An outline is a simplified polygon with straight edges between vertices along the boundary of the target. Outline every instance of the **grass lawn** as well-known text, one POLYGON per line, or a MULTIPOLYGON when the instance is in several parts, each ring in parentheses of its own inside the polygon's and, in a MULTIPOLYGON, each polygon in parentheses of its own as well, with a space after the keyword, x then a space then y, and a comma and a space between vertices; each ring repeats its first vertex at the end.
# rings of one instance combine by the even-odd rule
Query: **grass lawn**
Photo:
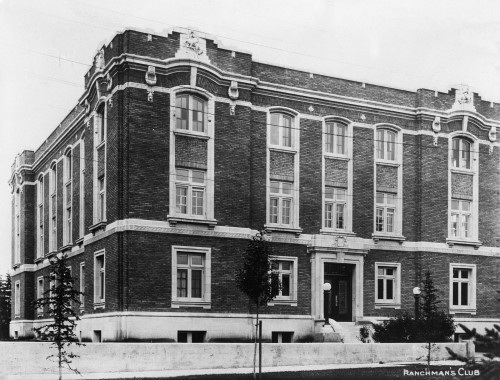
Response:
MULTIPOLYGON (((442 380, 451 379, 478 379, 473 374, 473 370, 469 370, 461 366, 431 366, 431 371, 438 372, 434 375, 428 376, 421 372, 426 370, 426 366, 419 364, 389 367, 357 368, 347 369, 317 370, 298 372, 285 372, 263 373, 262 380, 279 380, 302 379, 327 380, 362 379, 420 379, 424 380, 431 379, 438 379, 442 380)), ((253 379, 253 374, 218 374, 216 375, 199 375, 165 378, 164 380, 176 379, 181 380, 233 380, 253 379)), ((152 380, 150 379, 137 379, 140 380, 152 380)))

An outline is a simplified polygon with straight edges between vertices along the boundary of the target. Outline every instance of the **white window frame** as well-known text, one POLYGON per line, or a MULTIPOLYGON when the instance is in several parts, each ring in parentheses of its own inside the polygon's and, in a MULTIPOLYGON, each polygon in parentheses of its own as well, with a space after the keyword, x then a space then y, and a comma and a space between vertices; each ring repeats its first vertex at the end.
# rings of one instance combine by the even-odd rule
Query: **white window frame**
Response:
POLYGON ((63 219, 63 246, 71 244, 72 240, 72 221, 73 217, 72 200, 72 183, 73 153, 71 148, 67 148, 65 155, 64 153, 63 170, 64 185, 63 190, 63 208, 64 212, 63 219))
POLYGON ((478 240, 478 227, 479 205, 479 180, 478 176, 479 170, 479 143, 476 137, 470 133, 465 131, 458 131, 450 134, 449 139, 448 172, 448 235, 447 242, 450 246, 456 243, 473 245, 478 247, 480 243, 478 240), (452 200, 461 201, 467 201, 471 202, 469 223, 470 223, 469 237, 465 237, 461 234, 458 236, 453 236, 452 219, 452 215, 457 213, 456 210, 452 210, 452 200), (472 176, 472 199, 465 199, 453 198, 452 187, 452 178, 453 174, 463 174, 472 176), (453 156, 453 141, 457 139, 467 140, 470 144, 470 169, 454 167, 453 156))
MULTIPOLYGON (((476 264, 450 263, 449 268, 449 314, 462 313, 469 313, 475 316, 476 312, 476 281, 477 271, 476 264), (471 273, 467 282, 471 285, 468 288, 469 293, 468 296, 469 305, 453 305, 453 283, 455 282, 453 276, 453 269, 463 270, 467 270, 471 273)), ((456 282, 462 282, 461 280, 456 282)))
POLYGON ((84 181, 85 183, 85 140, 81 137, 80 144, 80 186, 79 213, 79 238, 83 238, 85 234, 85 186, 84 181))
POLYGON ((16 280, 14 288, 15 292, 14 303, 14 311, 15 317, 20 317, 21 311, 21 285, 20 280, 16 280))
MULTIPOLYGON (((272 256, 271 259, 275 261, 279 265, 280 262, 290 262, 292 266, 292 270, 286 273, 291 275, 290 282, 290 296, 285 296, 281 295, 281 289, 279 295, 269 302, 268 301, 268 306, 287 305, 296 307, 298 300, 298 257, 288 256, 272 256)), ((280 282, 283 272, 278 265, 278 267, 277 271, 280 277, 280 282)))
POLYGON ((349 134, 349 125, 345 123, 334 120, 330 120, 326 119, 324 123, 324 135, 323 148, 324 154, 329 156, 348 157, 349 155, 349 145, 348 141, 350 137, 349 134), (343 142, 343 152, 338 152, 339 141, 341 134, 338 133, 340 128, 344 129, 343 142), (329 125, 333 130, 333 134, 329 129, 329 125), (329 143, 333 140, 333 145, 329 143), (327 148, 331 146, 331 150, 327 148))
POLYGON ((96 106, 94 113, 94 158, 93 167, 94 171, 93 178, 94 189, 93 194, 93 220, 94 224, 105 223, 107 212, 106 208, 107 180, 107 106, 104 100, 96 106), (102 148, 104 152, 104 162, 103 164, 104 172, 102 176, 98 176, 98 169, 99 165, 98 158, 98 151, 102 148), (103 178, 103 185, 100 189, 100 179, 103 178))
POLYGON ((190 307, 200 307, 204 309, 211 309, 211 248, 202 247, 180 246, 172 246, 172 261, 171 282, 172 286, 171 295, 171 308, 190 307), (204 265, 202 283, 202 298, 177 297, 177 270, 178 269, 177 258, 178 253, 197 254, 204 255, 204 265))
POLYGON ((402 149, 398 144, 398 131, 386 128, 377 128, 375 132, 375 157, 378 162, 385 162, 394 163, 398 161, 398 151, 402 149), (394 158, 388 158, 390 153, 390 149, 388 148, 392 145, 394 158), (388 136, 394 136, 394 141, 390 142, 388 136), (381 152, 382 157, 379 157, 379 152, 381 152), (382 150, 379 149, 382 144, 382 150), (382 136, 379 135, 382 134, 382 136))
POLYGON ((214 218, 214 172, 215 168, 214 159, 214 155, 215 147, 214 143, 215 107, 215 96, 205 90, 192 86, 183 85, 171 89, 170 96, 170 137, 169 150, 170 154, 169 165, 169 213, 166 219, 173 220, 181 220, 184 222, 195 222, 204 221, 215 225, 216 221, 214 218), (176 212, 176 153, 176 135, 187 135, 197 138, 207 140, 207 168, 203 169, 189 168, 206 172, 205 181, 205 217, 192 217, 185 214, 180 214, 176 212), (176 129, 176 99, 177 95, 184 95, 189 94, 205 99, 206 103, 207 116, 205 120, 205 132, 199 132, 188 130, 176 129))
MULTIPOLYGON (((39 300, 43 298, 44 296, 44 278, 43 276, 39 276, 37 279, 37 300, 39 300), (41 287, 40 285, 41 283, 41 287)), ((43 315, 43 306, 38 306, 37 309, 37 315, 39 316, 43 315)))
POLYGON ((324 230, 329 230, 334 231, 343 232, 347 230, 347 226, 346 219, 348 212, 348 197, 347 190, 348 189, 334 186, 325 186, 323 196, 324 200, 323 209, 324 210, 323 217, 323 226, 324 230), (342 204, 343 208, 343 228, 337 227, 337 221, 338 217, 337 206, 342 204), (332 208, 331 213, 331 226, 328 226, 328 221, 327 216, 329 205, 332 208), (333 191, 333 198, 327 197, 327 188, 332 189, 333 191), (344 192, 344 199, 338 199, 338 191, 340 190, 344 192))
POLYGON ((271 112, 269 121, 268 126, 269 140, 269 145, 276 148, 288 150, 294 150, 296 145, 295 132, 295 115, 289 113, 283 112, 271 112), (290 143, 289 145, 283 144, 285 136, 284 130, 289 129, 289 137, 290 143), (278 137, 278 142, 277 144, 272 141, 273 132, 277 127, 278 137), (290 127, 286 127, 284 124, 285 119, 290 121, 290 127), (272 120, 276 117, 278 118, 278 124, 272 120))
POLYGON ((85 262, 81 262, 80 264, 80 268, 79 272, 80 276, 79 281, 79 291, 82 293, 79 295, 80 301, 80 309, 83 309, 85 306, 85 295, 86 297, 85 290, 85 262))
POLYGON ((394 234, 395 232, 397 221, 397 209, 398 203, 396 194, 379 191, 377 191, 375 197, 375 233, 380 234, 394 234), (381 209, 383 214, 383 231, 377 231, 377 226, 378 210, 381 209), (388 210, 393 208, 393 216, 392 231, 388 231, 388 210), (387 197, 390 195, 394 197, 394 204, 389 204, 387 201, 387 197), (384 201, 383 203, 378 203, 377 200, 379 194, 383 195, 384 201))
POLYGON ((49 175, 49 252, 57 252, 57 167, 56 163, 53 163, 50 168, 49 175))
POLYGON ((300 160, 300 114, 291 109, 283 107, 270 107, 267 113, 267 141, 266 174, 266 228, 287 231, 295 232, 296 234, 301 232, 299 225, 299 182, 300 160), (282 224, 279 219, 279 223, 271 223, 270 213, 271 203, 271 181, 282 182, 292 182, 292 203, 291 220, 290 224, 282 224), (271 151, 283 151, 294 155, 294 170, 293 181, 288 181, 280 179, 271 179, 270 172, 270 159, 271 151), (292 118, 291 135, 291 147, 271 144, 271 131, 272 115, 285 115, 292 118))
POLYGON ((176 197, 175 204, 175 214, 197 219, 206 219, 207 209, 206 192, 206 180, 207 174, 205 170, 191 169, 190 168, 176 167, 175 178, 176 197), (203 191, 203 211, 201 215, 192 213, 193 201, 193 193, 196 191, 203 191), (182 188, 186 189, 186 213, 183 213, 177 210, 177 188, 182 188), (203 173, 203 183, 199 182, 193 182, 193 172, 199 172, 203 173), (180 170, 184 170, 188 172, 188 176, 187 181, 182 180, 178 174, 180 170))
POLYGON ((377 124, 374 130, 374 163, 373 216, 373 239, 391 239, 401 241, 405 240, 402 235, 403 229, 403 158, 403 132, 401 128, 395 125, 389 124, 377 124), (390 193, 395 195, 395 210, 393 232, 385 232, 386 228, 384 225, 384 232, 377 231, 377 208, 379 207, 377 203, 377 193, 390 193), (397 187, 396 192, 377 190, 377 165, 395 167, 397 171, 397 187), (386 135, 384 132, 384 158, 378 158, 377 146, 378 142, 378 132, 382 130, 395 133, 394 150, 395 148, 395 160, 390 160, 386 158, 385 153, 387 153, 386 135))
POLYGON ((452 198, 451 200, 450 221, 449 220, 450 228, 450 237, 454 239, 468 240, 471 239, 472 233, 472 223, 473 219, 472 210, 472 201, 452 198), (457 215, 457 227, 455 236, 453 233, 453 216, 457 215), (462 227, 464 227, 463 218, 468 217, 467 229, 462 227), (469 204, 468 210, 463 210, 464 202, 469 204), (458 210, 453 208, 453 202, 458 202, 458 210), (467 237, 465 231, 467 231, 467 237))
POLYGON ((353 149, 353 131, 354 125, 352 121, 343 117, 333 116, 326 116, 323 120, 322 148, 323 152, 322 159, 322 207, 321 222, 322 228, 319 232, 326 233, 352 233, 353 186, 353 159, 352 155, 353 149), (332 203, 331 200, 326 198, 326 187, 341 188, 341 186, 326 184, 326 159, 331 159, 347 161, 347 178, 346 196, 344 211, 344 229, 338 229, 336 227, 327 227, 326 219, 327 203, 332 203), (345 127, 345 150, 343 155, 336 152, 330 152, 326 149, 328 136, 327 129, 327 124, 341 125, 345 127))
POLYGON ((182 92, 178 92, 175 97, 174 103, 174 118, 175 116, 174 130, 184 133, 203 135, 208 135, 208 121, 210 118, 211 114, 209 111, 209 101, 205 96, 195 92, 187 91, 182 92), (177 105, 177 99, 181 97, 187 97, 188 99, 187 114, 188 112, 187 125, 187 129, 177 128, 177 120, 180 119, 176 116, 180 115, 183 110, 184 109, 177 105), (203 127, 203 131, 197 131, 193 129, 193 117, 195 113, 200 111, 194 109, 192 104, 194 98, 201 101, 203 105, 203 110, 200 112, 203 114, 203 119, 202 123, 203 127))
POLYGON ((43 258, 44 254, 44 233, 45 229, 44 218, 44 192, 45 194, 44 188, 45 184, 44 179, 44 175, 40 173, 37 183, 37 221, 36 225, 37 237, 37 258, 43 258))
POLYGON ((15 217, 14 224, 15 222, 14 231, 14 264, 21 264, 21 198, 20 200, 21 194, 21 189, 18 187, 15 191, 14 195, 15 211, 15 217))
POLYGON ((401 263, 393 262, 375 262, 375 291, 374 296, 375 304, 375 308, 378 309, 386 308, 399 309, 401 308, 401 263), (378 272, 380 267, 386 267, 393 268, 395 271, 393 289, 393 300, 385 299, 378 299, 378 284, 379 276, 378 272))
POLYGON ((293 221, 294 209, 296 206, 294 203, 294 188, 293 183, 287 182, 286 181, 270 180, 269 199, 269 213, 268 217, 269 225, 276 225, 285 227, 289 227, 293 226, 293 221), (277 200, 277 222, 272 222, 271 216, 272 204, 272 199, 277 200), (284 223, 283 219, 284 217, 284 205, 288 200, 290 203, 290 207, 288 217, 290 223, 284 223), (283 193, 284 184, 290 184, 290 194, 283 193), (278 193, 271 192, 273 182, 276 182, 278 185, 278 193))
POLYGON ((451 141, 451 157, 450 166, 454 169, 458 169, 462 170, 469 171, 473 170, 472 162, 473 150, 474 142, 464 137, 459 135, 452 138, 451 141), (462 155, 464 151, 464 141, 469 144, 469 161, 468 161, 469 168, 463 165, 468 162, 467 161, 463 159, 462 155), (458 148, 459 155, 458 160, 459 161, 455 162, 454 155, 455 150, 454 147, 454 141, 458 141, 459 149, 458 148), (457 163, 457 165, 454 164, 457 163))
POLYGON ((105 308, 106 288, 106 259, 104 250, 101 250, 94 253, 94 309, 99 308, 105 308), (101 268, 98 268, 98 258, 103 257, 103 264, 101 268), (101 283, 105 283, 103 289, 101 287, 101 283), (99 293, 102 293, 103 297, 101 298, 99 293), (102 282, 101 279, 101 275, 104 277, 102 282))

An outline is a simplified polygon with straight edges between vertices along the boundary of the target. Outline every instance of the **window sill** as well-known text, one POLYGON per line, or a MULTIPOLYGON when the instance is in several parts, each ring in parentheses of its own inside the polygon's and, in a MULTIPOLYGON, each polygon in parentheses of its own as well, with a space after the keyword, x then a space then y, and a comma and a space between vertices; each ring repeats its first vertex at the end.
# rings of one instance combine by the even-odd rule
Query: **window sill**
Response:
POLYGON ((187 130, 182 130, 176 129, 173 131, 174 135, 180 135, 185 136, 194 137, 202 139, 209 140, 210 138, 206 132, 198 132, 187 130))
POLYGON ((320 229, 320 234, 326 235, 341 236, 356 236, 356 233, 348 231, 338 230, 325 228, 321 228, 323 229, 320 229))
POLYGON ((58 253, 58 251, 57 250, 53 250, 49 252, 48 252, 46 256, 49 260, 49 262, 51 257, 52 259, 52 257, 57 255, 58 253))
POLYGON ((297 300, 295 299, 274 299, 266 304, 269 306, 288 306, 297 307, 297 300))
POLYGON ((59 248, 60 251, 64 253, 66 251, 70 251, 72 248, 72 244, 67 244, 59 248))
POLYGON ((451 249, 454 245, 468 245, 473 246, 475 250, 479 249, 479 247, 483 244, 479 241, 470 240, 454 239, 447 239, 446 242, 451 249))
POLYGON ((94 310, 99 309, 104 309, 105 307, 105 302, 100 302, 98 303, 94 303, 93 308, 94 306, 94 310))
POLYGON ((272 234, 272 232, 277 232, 294 233, 297 238, 299 237, 302 232, 302 228, 296 228, 283 226, 266 224, 265 226, 264 224, 264 228, 268 234, 272 234))
POLYGON ((35 259, 34 262, 36 264, 38 264, 43 263, 44 259, 44 257, 39 257, 35 259))
POLYGON ((337 159, 345 161, 349 161, 350 159, 348 155, 344 154, 345 155, 333 153, 327 152, 325 152, 323 153, 325 158, 333 159, 337 159))
POLYGON ((269 149, 275 151, 289 153, 297 153, 297 149, 293 147, 285 147, 281 146, 269 145, 269 149))
POLYGON ((101 221, 89 227, 89 231, 95 235, 96 233, 97 232, 102 229, 103 230, 105 230, 107 223, 106 221, 101 221))
POLYGON ((167 222, 168 220, 170 226, 172 227, 176 227, 177 223, 185 223, 198 224, 207 225, 209 230, 213 230, 217 224, 217 220, 213 219, 200 219, 188 217, 176 216, 167 216, 167 222))
POLYGON ((380 159, 376 159, 375 162, 375 164, 379 164, 396 167, 398 167, 401 165, 396 161, 384 160, 380 159))
POLYGON ((211 309, 211 302, 209 301, 200 301, 180 300, 171 301, 171 308, 190 307, 200 308, 207 309, 211 309))
POLYGON ((454 307, 456 308, 450 308, 449 310, 449 314, 467 314, 476 315, 476 309, 474 308, 464 308, 462 309, 458 308, 454 307))
POLYGON ((375 309, 401 309, 401 304, 399 303, 375 303, 375 309))
POLYGON ((406 239, 404 236, 400 235, 394 235, 378 234, 372 233, 372 238, 376 244, 381 240, 387 240, 398 241, 401 245, 406 239))
POLYGON ((80 247, 82 246, 84 239, 84 237, 82 237, 80 238, 76 240, 75 239, 75 244, 79 246, 80 247))

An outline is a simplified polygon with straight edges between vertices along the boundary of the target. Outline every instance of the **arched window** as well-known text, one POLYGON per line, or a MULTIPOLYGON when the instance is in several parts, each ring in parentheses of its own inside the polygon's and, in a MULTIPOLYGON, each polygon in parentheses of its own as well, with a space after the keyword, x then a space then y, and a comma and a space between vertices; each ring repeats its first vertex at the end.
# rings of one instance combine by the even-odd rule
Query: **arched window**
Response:
POLYGON ((396 138, 397 134, 393 131, 384 129, 378 129, 376 137, 376 158, 381 160, 394 161, 396 160, 396 138))
POLYGON ((294 118, 289 115, 281 113, 272 113, 270 123, 270 144, 274 146, 278 146, 291 148, 294 144, 293 138, 294 118))
POLYGON ((325 152, 330 153, 342 155, 347 155, 346 142, 347 126, 336 122, 326 122, 325 127, 325 152))
POLYGON ((204 99, 195 95, 187 94, 181 94, 176 96, 176 109, 175 113, 176 117, 176 129, 197 132, 205 133, 207 129, 206 126, 207 101, 204 99))
POLYGON ((467 169, 471 169, 471 142, 463 138, 454 138, 452 141, 452 167, 456 168, 467 169))

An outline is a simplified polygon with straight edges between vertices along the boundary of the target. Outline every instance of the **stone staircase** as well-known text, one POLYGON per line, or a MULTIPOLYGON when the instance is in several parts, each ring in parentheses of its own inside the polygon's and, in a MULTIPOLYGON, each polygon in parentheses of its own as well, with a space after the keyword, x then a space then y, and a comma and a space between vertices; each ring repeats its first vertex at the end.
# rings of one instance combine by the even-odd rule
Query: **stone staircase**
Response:
POLYGON ((333 322, 334 329, 340 333, 342 337, 344 343, 361 343, 359 336, 359 329, 363 326, 359 325, 356 325, 355 322, 333 322))

